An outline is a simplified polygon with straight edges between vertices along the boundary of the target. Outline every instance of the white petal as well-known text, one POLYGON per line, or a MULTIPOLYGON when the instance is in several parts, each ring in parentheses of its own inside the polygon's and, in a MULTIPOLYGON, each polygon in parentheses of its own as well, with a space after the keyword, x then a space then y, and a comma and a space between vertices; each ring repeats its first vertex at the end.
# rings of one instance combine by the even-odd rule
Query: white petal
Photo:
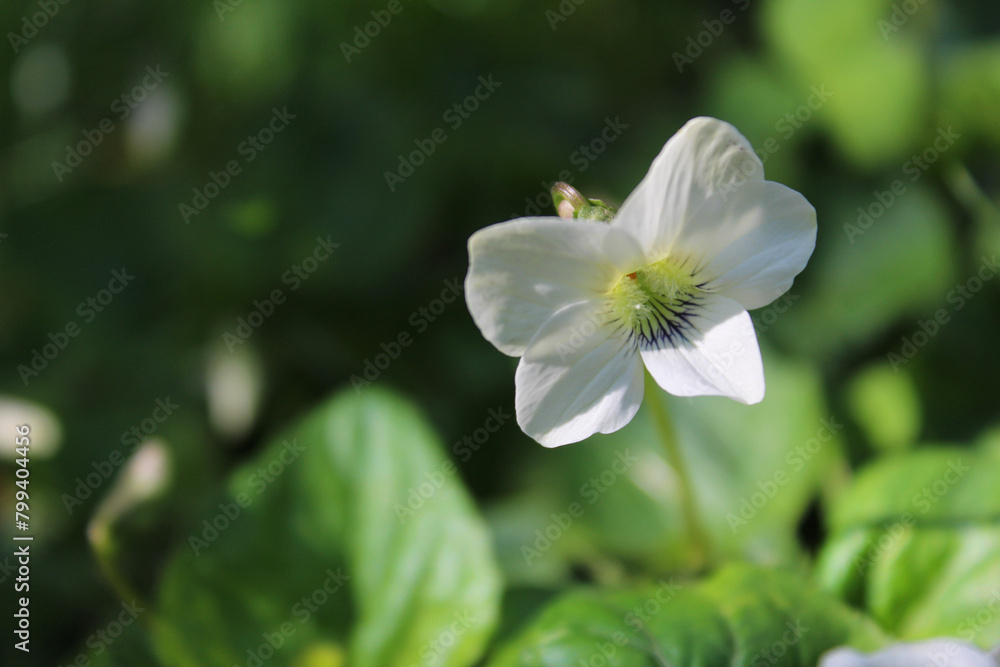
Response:
POLYGON ((571 305, 561 310, 544 325, 529 345, 517 368, 515 380, 517 420, 523 431, 544 446, 554 447, 580 441, 596 433, 610 433, 623 427, 633 418, 641 402, 643 393, 643 368, 640 358, 628 341, 625 331, 606 324, 607 303, 597 300, 571 305))
POLYGON ((520 356, 539 329, 556 311, 567 305, 594 298, 609 291, 622 276, 643 265, 642 251, 632 238, 606 223, 586 220, 546 217, 519 219, 490 226, 475 233, 469 240, 470 267, 465 282, 466 301, 473 318, 485 338, 507 355, 520 356))
POLYGON ((689 121, 669 140, 652 164, 648 173, 621 208, 613 224, 627 231, 635 237, 646 252, 649 263, 665 257, 678 231, 709 200, 747 183, 763 181, 763 165, 749 142, 730 124, 713 118, 699 117, 689 121))
POLYGON ((709 202, 687 223, 677 236, 671 254, 680 258, 685 258, 698 267, 699 277, 707 282, 707 288, 736 300, 748 309, 758 308, 768 304, 791 287, 794 277, 803 270, 815 247, 816 231, 816 211, 801 194, 778 183, 764 181, 746 184, 709 202))
POLYGON ((865 655, 853 649, 845 647, 836 649, 827 653, 821 658, 820 667, 910 667, 928 665, 946 665, 950 667, 997 667, 998 663, 985 652, 962 641, 951 639, 935 639, 919 643, 894 645, 882 651, 869 655, 865 655))
POLYGON ((739 303, 718 295, 707 295, 703 306, 692 312, 691 321, 696 331, 686 333, 687 341, 673 348, 669 347, 657 350, 643 350, 641 354, 647 369, 662 389, 677 396, 693 396, 712 395, 725 396, 747 404, 756 403, 763 399, 765 387, 761 357, 755 333, 748 313, 739 303))

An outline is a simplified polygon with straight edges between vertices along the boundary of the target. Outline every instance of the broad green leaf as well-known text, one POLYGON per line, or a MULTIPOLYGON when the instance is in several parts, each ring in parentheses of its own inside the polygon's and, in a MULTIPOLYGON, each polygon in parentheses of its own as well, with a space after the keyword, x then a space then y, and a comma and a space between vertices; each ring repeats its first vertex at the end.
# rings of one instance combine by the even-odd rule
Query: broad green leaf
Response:
POLYGON ((680 665, 687 667, 755 667, 763 664, 772 665, 814 667, 825 650, 844 644, 868 648, 879 646, 884 639, 873 623, 788 573, 744 565, 732 565, 705 582, 686 584, 668 579, 636 589, 613 591, 580 590, 566 594, 546 608, 527 630, 499 651, 489 667, 566 666, 602 664, 617 667, 680 665))
POLYGON ((247 665, 255 657, 272 665, 350 665, 360 667, 407 667, 420 659, 433 666, 465 666, 478 659, 498 617, 500 583, 489 537, 457 474, 425 420, 404 399, 371 388, 334 397, 231 478, 228 496, 207 513, 206 520, 168 566, 160 590, 155 638, 160 657, 170 665, 247 665))
POLYGON ((959 448, 932 448, 883 459, 863 470, 832 510, 831 537, 822 552, 816 575, 824 586, 855 605, 863 606, 882 627, 904 639, 919 639, 952 635, 988 647, 1000 640, 1000 483, 1000 459, 994 454, 959 448))

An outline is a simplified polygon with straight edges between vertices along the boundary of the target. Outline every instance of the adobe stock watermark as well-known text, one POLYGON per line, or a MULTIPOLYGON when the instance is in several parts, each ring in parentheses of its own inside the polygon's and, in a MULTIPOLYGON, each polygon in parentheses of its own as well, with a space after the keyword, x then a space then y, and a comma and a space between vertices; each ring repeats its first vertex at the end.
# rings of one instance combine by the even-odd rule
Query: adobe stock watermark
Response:
MULTIPOLYGON (((762 177, 762 168, 770 157, 780 151, 782 144, 778 137, 770 136, 754 147, 754 151, 759 159, 759 163, 747 157, 740 160, 736 173, 721 171, 716 187, 724 202, 733 193, 748 182, 751 176, 756 176, 756 181, 762 177)), ((815 113, 819 111, 834 94, 825 84, 810 86, 808 95, 801 105, 777 119, 774 126, 783 141, 788 141, 809 122, 814 118, 815 113)))
POLYGON ((561 336, 560 342, 556 345, 555 350, 559 356, 560 362, 564 363, 579 352, 588 348, 593 345, 592 339, 598 334, 596 341, 599 344, 605 340, 605 328, 611 321, 613 314, 603 303, 596 306, 584 312, 582 318, 577 319, 573 326, 561 336))
POLYGON ((65 156, 63 162, 56 160, 52 161, 51 166, 58 181, 62 182, 65 177, 82 164, 84 158, 92 154, 96 148, 104 141, 105 137, 115 131, 118 122, 126 120, 133 111, 138 108, 148 95, 160 85, 171 73, 161 71, 160 65, 145 67, 146 74, 133 88, 115 98, 110 104, 111 115, 104 118, 92 129, 85 129, 81 132, 83 138, 74 145, 65 145, 65 156))
POLYGON ((902 0, 902 2, 894 2, 892 5, 892 11, 888 19, 880 18, 877 22, 877 26, 884 40, 888 41, 891 34, 900 30, 920 8, 926 4, 927 0, 902 0))
POLYGON ((766 647, 752 657, 748 664, 752 667, 766 667, 782 663, 784 657, 801 639, 810 629, 804 626, 800 619, 794 622, 786 621, 785 625, 787 629, 780 638, 774 641, 770 646, 766 647))
POLYGON ((213 543, 241 516, 242 512, 252 504, 254 500, 266 491, 305 450, 305 447, 298 444, 296 439, 289 440, 285 439, 280 450, 269 462, 258 467, 247 476, 246 483, 254 493, 240 492, 231 501, 218 504, 219 512, 208 519, 203 520, 201 534, 189 534, 188 542, 194 554, 198 556, 213 543))
MULTIPOLYGON (((885 531, 877 540, 867 539, 866 549, 855 561, 855 566, 859 574, 863 575, 872 566, 890 549, 894 546, 907 531, 915 526, 917 517, 913 512, 905 512, 896 521, 883 523, 885 531)), ((971 468, 962 463, 962 458, 948 461, 947 468, 940 478, 922 488, 910 498, 910 503, 920 515, 926 514, 958 483, 971 468)))
POLYGON ((134 452, 142 442, 154 435, 162 424, 181 407, 168 397, 155 399, 153 408, 149 415, 122 433, 120 437, 121 448, 113 450, 104 460, 91 462, 92 471, 85 476, 76 478, 73 493, 62 493, 61 499, 66 510, 70 515, 96 492, 128 459, 128 455, 134 452))
MULTIPOLYGON (((706 51, 725 30, 727 26, 736 21, 737 13, 732 9, 727 7, 720 12, 718 18, 709 20, 703 20, 702 24, 705 29, 692 36, 687 36, 685 52, 673 51, 672 58, 679 73, 683 73, 685 65, 690 65, 706 51)), ((745 11, 751 5, 751 0, 731 0, 739 12, 745 11)))
POLYGON ((785 292, 768 306, 764 308, 758 309, 751 314, 751 318, 758 333, 764 333, 777 322, 781 315, 785 313, 798 301, 800 297, 790 292, 785 292))
POLYGON ((138 605, 137 600, 133 598, 130 602, 123 602, 121 611, 107 625, 88 636, 84 645, 92 651, 82 652, 75 657, 73 661, 64 666, 60 662, 60 667, 88 667, 91 663, 91 659, 101 656, 136 620, 145 608, 138 605))
POLYGON ((995 586, 991 589, 987 605, 975 613, 968 616, 957 626, 957 634, 963 639, 970 643, 975 643, 982 631, 993 624, 1000 611, 1000 587, 995 586))
POLYGON ((227 15, 235 11, 237 7, 243 4, 243 0, 213 0, 212 5, 220 22, 224 21, 227 15))
MULTIPOLYGON (((748 351, 743 341, 749 339, 757 340, 752 319, 748 316, 744 319, 740 319, 738 327, 739 331, 729 342, 727 347, 709 351, 703 350, 704 354, 703 359, 709 363, 700 370, 718 386, 728 385, 743 392, 754 387, 754 381, 747 374, 740 372, 735 373, 731 372, 738 368, 742 360, 747 358, 748 351)), ((691 329, 683 329, 685 337, 691 333, 691 329)), ((753 354, 757 353, 755 343, 753 354)))
MULTIPOLYGON (((420 484, 408 488, 405 503, 397 502, 393 507, 400 524, 404 524, 425 506, 457 471, 457 467, 451 460, 445 459, 434 469, 424 473, 420 484)), ((453 444, 451 450, 454 455, 459 457, 465 463, 513 416, 509 413, 505 413, 502 406, 495 409, 490 409, 483 425, 453 444)))
MULTIPOLYGON (((600 344, 607 340, 609 323, 613 322, 614 314, 605 304, 598 304, 583 312, 560 338, 554 349, 562 363, 582 352, 586 354, 595 344, 600 344)), ((733 336, 727 347, 705 352, 702 359, 707 363, 700 371, 714 381, 745 389, 749 379, 744 379, 745 373, 734 376, 731 372, 741 360, 746 358, 747 349, 743 342, 745 336, 755 336, 753 320, 749 316, 739 321, 740 335, 733 336)), ((645 350, 654 347, 659 350, 659 343, 635 336, 630 344, 634 345, 636 350, 645 350)), ((682 332, 686 335, 691 334, 691 329, 685 328, 682 332)))
MULTIPOLYGON (((616 315, 604 304, 598 304, 582 312, 553 348, 562 363, 581 353, 586 354, 595 344, 599 344, 607 340, 608 326, 616 315)), ((730 372, 745 355, 747 350, 740 336, 734 336, 726 348, 715 350, 704 356, 707 363, 703 370, 711 379, 730 384, 736 383, 730 372)), ((638 349, 646 349, 659 343, 650 343, 648 339, 642 340, 637 336, 632 340, 638 349)), ((752 319, 748 317, 741 321, 741 328, 748 329, 747 335, 755 335, 752 319)), ((689 329, 684 329, 685 334, 689 333, 689 329)))
POLYGON ((411 663, 407 667, 422 667, 426 665, 441 665, 441 656, 453 647, 461 636, 479 623, 479 619, 472 615, 470 611, 466 610, 456 611, 452 614, 453 621, 435 637, 422 645, 418 650, 420 661, 411 663))
POLYGON ((649 622, 662 611, 662 609, 674 599, 683 587, 675 582, 672 576, 668 581, 660 579, 656 592, 649 597, 640 605, 634 607, 626 613, 623 619, 625 623, 634 633, 639 634, 643 632, 649 622))
POLYGON ((756 485, 758 490, 749 495, 740 498, 738 512, 727 512, 725 518, 733 534, 749 524, 760 511, 779 493, 780 489, 789 483, 793 475, 801 471, 844 426, 831 417, 821 419, 820 426, 815 435, 787 453, 784 459, 784 467, 776 469, 769 479, 758 480, 756 485))
MULTIPOLYGON (((405 156, 399 153, 396 171, 385 171, 383 175, 390 192, 395 192, 397 187, 408 179, 436 151, 438 146, 445 143, 450 136, 443 127, 438 127, 431 131, 427 138, 414 140, 415 148, 405 156)), ((479 84, 470 95, 449 107, 442 115, 442 119, 448 126, 452 132, 456 131, 480 108, 480 104, 489 99, 502 83, 493 79, 493 75, 489 73, 488 77, 478 76, 479 84)))
MULTIPOLYGON (((907 183, 901 177, 893 181, 886 191, 873 191, 874 200, 867 206, 857 208, 858 217, 855 224, 844 223, 843 228, 852 246, 857 237, 862 235, 902 196, 907 192, 907 183)), ((936 137, 930 146, 920 153, 914 155, 901 166, 903 176, 908 177, 909 183, 914 183, 954 145, 961 135, 953 131, 952 126, 946 128, 938 128, 936 137)))
POLYGON ((389 0, 384 9, 370 10, 370 14, 373 20, 367 22, 362 25, 354 26, 352 43, 342 41, 339 46, 348 64, 363 50, 389 26, 394 17, 402 13, 405 7, 400 0, 389 0))
POLYGON ((575 13, 578 7, 582 6, 586 0, 561 0, 558 4, 555 9, 546 9, 544 15, 552 31, 556 30, 560 23, 567 21, 570 16, 575 13))
MULTIPOLYGON (((828 89, 825 83, 823 84, 810 86, 808 95, 803 103, 777 120, 774 126, 782 141, 788 141, 813 119, 816 112, 823 108, 828 100, 834 96, 834 92, 828 89)), ((778 152, 782 146, 778 138, 771 136, 764 140, 755 151, 760 159, 762 164, 766 164, 767 159, 778 152)))
POLYGON ((321 585, 303 597, 291 607, 290 614, 298 622, 298 626, 290 620, 282 623, 272 631, 261 633, 262 642, 254 648, 246 650, 246 659, 242 666, 234 663, 233 667, 261 667, 275 655, 297 632, 300 627, 306 624, 315 613, 343 589, 350 577, 342 572, 342 568, 338 567, 335 573, 331 568, 325 571, 326 578, 321 585))
POLYGON ((605 667, 610 664, 619 664, 613 661, 618 651, 635 641, 623 631, 618 630, 611 633, 603 640, 597 640, 593 642, 593 650, 589 657, 580 657, 573 667, 605 667))
POLYGON ((584 515, 587 507, 597 502, 609 489, 613 487, 620 477, 627 474, 634 464, 640 460, 638 456, 631 455, 629 449, 616 452, 616 458, 610 466, 580 486, 579 495, 584 502, 574 501, 568 505, 565 512, 552 513, 550 517, 551 521, 543 528, 534 530, 534 543, 521 545, 521 553, 527 565, 531 565, 546 552, 570 529, 574 522, 584 515))
POLYGON ((955 285, 946 295, 946 302, 952 305, 950 309, 940 308, 927 320, 918 320, 916 330, 900 339, 899 351, 890 351, 887 355, 887 359, 893 371, 898 373, 901 367, 909 363, 940 331, 942 327, 951 321, 952 313, 962 310, 969 301, 982 290, 985 284, 993 279, 1000 270, 996 253, 990 258, 982 257, 978 271, 963 282, 955 285))
POLYGON ((33 13, 29 16, 22 16, 20 29, 17 33, 8 31, 7 37, 15 54, 19 53, 20 49, 27 45, 29 41, 37 35, 39 30, 43 29, 61 10, 62 6, 69 4, 70 0, 38 0, 37 5, 40 10, 33 13))
MULTIPOLYGON (((406 329, 398 333, 396 337, 387 343, 383 342, 379 344, 380 351, 370 358, 365 358, 362 364, 363 369, 361 375, 353 374, 349 378, 356 393, 375 382, 388 367, 401 356, 403 350, 413 344, 415 335, 406 329)), ((439 296, 414 311, 407 320, 417 336, 424 333, 437 318, 446 310, 448 306, 461 298, 464 292, 464 284, 459 277, 444 280, 444 286, 439 296)))
POLYGON ((659 579, 657 589, 641 604, 635 606, 625 614, 623 620, 632 632, 632 637, 622 631, 616 631, 593 643, 594 649, 588 658, 579 658, 575 664, 584 667, 606 667, 611 664, 617 664, 614 660, 619 650, 630 644, 634 646, 637 639, 641 644, 647 639, 646 626, 684 589, 671 578, 669 580, 659 579))
POLYGON ((569 157, 568 161, 575 168, 575 172, 568 169, 561 170, 556 180, 550 183, 541 182, 542 189, 534 198, 525 197, 526 208, 522 214, 511 213, 510 219, 522 217, 548 214, 553 204, 551 190, 556 183, 561 182, 572 185, 577 175, 583 174, 596 159, 606 151, 610 144, 615 142, 629 125, 620 121, 620 116, 616 115, 613 119, 607 116, 604 120, 604 125, 594 138, 578 147, 569 157))
POLYGON ((317 237, 314 249, 299 262, 294 264, 281 274, 281 283, 288 286, 287 294, 283 288, 274 288, 265 299, 252 301, 252 308, 246 316, 237 316, 236 325, 232 332, 227 330, 222 334, 222 338, 229 352, 234 352, 236 348, 246 342, 276 311, 277 307, 286 303, 288 295, 296 291, 319 269, 320 265, 331 257, 334 250, 341 245, 332 241, 332 234, 325 237, 317 237))
POLYGON ((201 188, 192 188, 193 196, 190 202, 182 202, 178 204, 179 213, 186 224, 190 224, 191 219, 201 214, 243 170, 244 166, 254 161, 297 116, 288 112, 286 105, 280 110, 274 106, 272 116, 265 125, 255 133, 249 135, 236 147, 236 152, 243 160, 234 158, 228 161, 219 172, 209 170, 208 179, 201 188))
MULTIPOLYGON (((31 358, 27 364, 19 364, 16 369, 24 385, 28 386, 32 380, 40 375, 67 347, 72 339, 80 335, 82 328, 76 319, 71 319, 56 331, 47 333, 48 341, 39 348, 31 349, 31 358)), ((112 303, 116 296, 122 292, 135 278, 124 266, 120 271, 116 269, 111 271, 111 278, 108 282, 107 286, 79 303, 75 311, 84 324, 89 324, 112 303)))

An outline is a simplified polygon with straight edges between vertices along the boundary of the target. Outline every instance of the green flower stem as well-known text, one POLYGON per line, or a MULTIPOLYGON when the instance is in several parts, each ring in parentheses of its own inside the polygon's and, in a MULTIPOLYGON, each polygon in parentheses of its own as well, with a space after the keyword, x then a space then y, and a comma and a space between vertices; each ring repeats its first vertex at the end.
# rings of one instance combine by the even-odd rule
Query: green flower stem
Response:
POLYGON ((146 603, 142 596, 119 574, 119 569, 116 565, 116 547, 111 531, 110 522, 105 521, 97 519, 93 520, 88 527, 87 534, 93 554, 100 570, 121 600, 126 601, 135 600, 139 606, 145 607, 146 603))
POLYGON ((698 572, 708 568, 711 564, 711 549, 709 539, 699 519, 692 483, 683 459, 674 427, 668 412, 659 395, 662 391, 647 370, 645 374, 645 403, 651 411, 668 463, 675 473, 678 481, 681 509, 685 525, 685 530, 689 537, 694 550, 693 569, 698 572))
POLYGON ((945 182, 956 199, 967 211, 977 227, 978 241, 982 252, 993 252, 1000 241, 1000 211, 996 205, 980 187, 966 166, 961 163, 955 163, 945 174, 945 182))

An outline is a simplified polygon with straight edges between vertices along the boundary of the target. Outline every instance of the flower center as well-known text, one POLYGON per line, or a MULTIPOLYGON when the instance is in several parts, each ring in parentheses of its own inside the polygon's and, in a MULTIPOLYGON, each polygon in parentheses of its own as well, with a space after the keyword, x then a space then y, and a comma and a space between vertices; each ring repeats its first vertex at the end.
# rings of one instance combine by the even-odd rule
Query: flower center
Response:
POLYGON ((643 349, 658 349, 676 344, 682 340, 687 340, 687 334, 693 327, 690 317, 691 311, 700 304, 705 291, 685 262, 668 257, 621 278, 611 291, 613 318, 625 327, 635 345, 643 349))

